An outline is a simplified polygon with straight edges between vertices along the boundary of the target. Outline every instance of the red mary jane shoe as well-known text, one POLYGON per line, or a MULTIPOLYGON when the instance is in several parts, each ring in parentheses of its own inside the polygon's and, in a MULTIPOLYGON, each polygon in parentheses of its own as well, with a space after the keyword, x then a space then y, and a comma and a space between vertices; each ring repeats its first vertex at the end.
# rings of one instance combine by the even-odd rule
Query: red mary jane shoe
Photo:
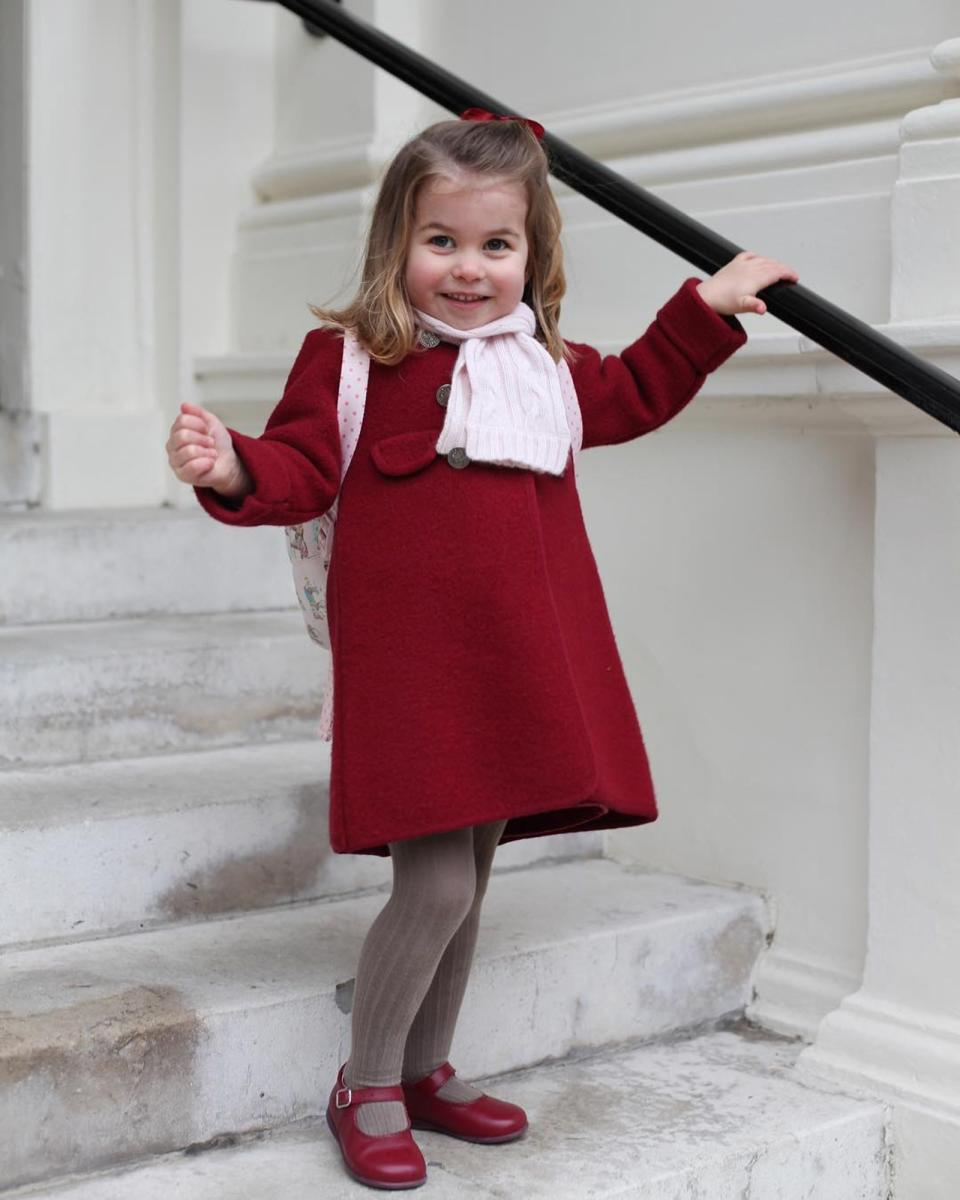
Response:
POLYGON ((412 1128, 437 1131, 471 1142, 496 1143, 514 1140, 523 1134, 528 1124, 525 1111, 519 1106, 484 1094, 472 1101, 462 1102, 446 1101, 435 1093, 456 1072, 449 1062, 444 1062, 430 1074, 415 1082, 401 1082, 412 1128))
POLYGON ((426 1163, 408 1125, 405 1130, 385 1135, 368 1135, 356 1125, 356 1106, 367 1102, 392 1100, 404 1102, 402 1086, 347 1088, 343 1082, 344 1063, 340 1068, 327 1106, 326 1117, 329 1128, 340 1148, 346 1168, 355 1179, 370 1186, 385 1189, 417 1188, 427 1180, 426 1163))

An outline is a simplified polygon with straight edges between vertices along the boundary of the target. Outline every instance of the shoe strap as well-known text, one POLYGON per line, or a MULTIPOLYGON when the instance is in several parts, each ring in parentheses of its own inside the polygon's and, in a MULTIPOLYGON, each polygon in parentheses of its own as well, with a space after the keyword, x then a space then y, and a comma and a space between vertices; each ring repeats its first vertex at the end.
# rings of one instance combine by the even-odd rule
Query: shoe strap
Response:
POLYGON ((337 1110, 360 1104, 379 1101, 404 1101, 404 1094, 402 1084, 384 1086, 347 1087, 343 1082, 342 1072, 338 1079, 338 1085, 334 1097, 334 1103, 337 1110))
POLYGON ((407 1088, 412 1088, 424 1095, 431 1096, 437 1092, 451 1076, 455 1075, 455 1070, 447 1060, 436 1068, 433 1072, 414 1083, 406 1083, 407 1088))

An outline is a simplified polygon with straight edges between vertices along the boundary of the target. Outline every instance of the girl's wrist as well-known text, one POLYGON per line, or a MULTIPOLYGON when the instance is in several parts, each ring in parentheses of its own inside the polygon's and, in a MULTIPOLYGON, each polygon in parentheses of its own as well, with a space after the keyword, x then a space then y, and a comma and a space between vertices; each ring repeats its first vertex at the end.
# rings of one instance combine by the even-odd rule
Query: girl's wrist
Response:
POLYGON ((707 288, 707 281, 702 281, 697 284, 696 290, 703 300, 706 303, 717 312, 719 311, 710 299, 710 294, 707 288))
POLYGON ((253 482, 248 472, 237 456, 234 471, 227 482, 213 488, 217 493, 227 499, 240 499, 254 490, 253 482))

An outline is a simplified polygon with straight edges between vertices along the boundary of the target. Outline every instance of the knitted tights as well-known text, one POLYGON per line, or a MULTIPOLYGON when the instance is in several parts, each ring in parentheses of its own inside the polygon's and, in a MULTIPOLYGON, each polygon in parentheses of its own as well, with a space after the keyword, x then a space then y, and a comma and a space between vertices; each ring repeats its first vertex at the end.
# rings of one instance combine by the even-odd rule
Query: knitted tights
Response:
MULTIPOLYGON (((361 949, 354 990, 350 1057, 344 1070, 345 1086, 389 1086, 422 1078, 447 1060, 475 949, 482 900, 486 890, 496 846, 506 824, 505 820, 389 843, 394 877, 391 896, 372 924, 361 949)), ((400 1101, 380 1101, 357 1106, 356 1123, 363 1132, 374 1135, 396 1132, 407 1127, 406 1106, 400 1101)), ((437 1093, 452 1102, 467 1102, 482 1093, 454 1076, 437 1093)))

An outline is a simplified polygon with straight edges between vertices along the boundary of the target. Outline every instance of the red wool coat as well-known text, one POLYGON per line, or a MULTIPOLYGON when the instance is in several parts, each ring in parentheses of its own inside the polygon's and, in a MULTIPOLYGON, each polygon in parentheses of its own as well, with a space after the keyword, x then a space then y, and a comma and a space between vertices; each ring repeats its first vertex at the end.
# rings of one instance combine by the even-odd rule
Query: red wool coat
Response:
MULTIPOLYGON (((524 837, 643 824, 658 817, 649 765, 583 520, 570 457, 562 477, 475 461, 456 469, 434 448, 445 416, 436 391, 451 378, 458 347, 444 342, 432 349, 418 349, 394 368, 372 363, 359 443, 342 486, 327 593, 335 682, 329 826, 333 851, 387 855, 391 841, 507 818, 501 843, 524 837)), ((583 448, 626 442, 664 424, 688 403, 712 371, 747 341, 737 317, 718 315, 699 295, 691 276, 663 306, 643 336, 616 357, 573 342, 579 358, 571 366, 583 416, 583 448)), ((342 341, 328 329, 308 332, 279 402, 259 439, 229 431, 256 488, 233 508, 209 488, 194 489, 204 510, 229 525, 304 523, 327 510, 339 490, 341 461, 336 408, 342 341)))

